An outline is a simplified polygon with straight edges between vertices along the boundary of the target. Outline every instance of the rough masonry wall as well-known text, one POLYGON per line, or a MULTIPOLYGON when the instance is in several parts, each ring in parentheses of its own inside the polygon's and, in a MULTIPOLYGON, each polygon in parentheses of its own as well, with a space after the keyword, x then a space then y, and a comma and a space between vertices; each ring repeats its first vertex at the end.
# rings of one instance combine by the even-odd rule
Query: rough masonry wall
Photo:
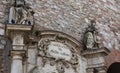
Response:
POLYGON ((90 24, 90 20, 94 19, 96 22, 96 28, 98 29, 99 33, 99 39, 101 44, 99 45, 104 46, 110 49, 120 49, 120 29, 120 1, 118 0, 36 0, 32 2, 32 0, 31 0, 32 4, 35 9, 35 19, 36 24, 43 28, 46 28, 61 31, 66 33, 76 38, 81 41, 82 37, 86 27, 90 24))
MULTIPOLYGON (((86 27, 90 24, 90 20, 93 20, 93 18, 96 22, 96 28, 97 28, 99 32, 99 38, 101 47, 102 46, 104 46, 110 49, 120 49, 120 28, 120 0, 27 0, 31 5, 34 9, 35 11, 35 22, 37 26, 38 29, 40 29, 44 28, 56 30, 64 32, 74 37, 80 41, 82 40, 83 34, 85 30, 86 27)), ((7 2, 11 0, 0 0, 0 23, 4 24, 8 19, 8 15, 9 9, 8 11, 9 6, 9 2, 7 2)))
POLYGON ((4 33, 4 24, 6 21, 7 17, 6 16, 8 13, 7 14, 8 10, 7 12, 8 8, 7 10, 8 2, 4 0, 0 0, 0 35, 3 35, 4 33))

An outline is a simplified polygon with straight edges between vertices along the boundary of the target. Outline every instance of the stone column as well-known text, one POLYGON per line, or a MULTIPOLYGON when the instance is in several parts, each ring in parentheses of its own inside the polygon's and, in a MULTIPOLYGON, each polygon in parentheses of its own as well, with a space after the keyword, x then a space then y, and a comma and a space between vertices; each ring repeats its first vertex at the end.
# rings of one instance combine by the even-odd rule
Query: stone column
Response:
MULTIPOLYGON (((11 67, 11 73, 27 73, 25 72, 26 66, 25 68, 26 64, 25 62, 26 54, 28 53, 24 53, 28 50, 24 48, 26 47, 24 46, 27 46, 25 43, 29 41, 29 38, 28 38, 31 32, 32 26, 23 25, 19 25, 11 24, 12 25, 7 25, 6 30, 6 34, 9 38, 10 36, 11 42, 12 40, 13 49, 10 54, 11 58, 12 56, 12 60, 11 64, 12 62, 11 67)), ((15 13, 11 10, 15 9, 13 8, 10 9, 11 11, 9 18, 9 24, 10 22, 12 17, 12 13, 15 13)))
POLYGON ((10 56, 11 54, 12 60, 11 69, 11 73, 24 73, 23 61, 23 57, 25 57, 24 43, 24 41, 23 32, 12 32, 12 38, 13 42, 12 40, 13 47, 13 51, 12 49, 10 56))
POLYGON ((21 64, 23 64, 22 60, 23 62, 23 56, 24 58, 25 51, 11 51, 12 60, 11 69, 11 73, 23 73, 23 65, 21 64))
POLYGON ((32 69, 34 69, 37 65, 37 53, 38 55, 37 46, 32 44, 29 46, 28 47, 28 54, 27 67, 27 73, 30 73, 32 69))
POLYGON ((13 47, 13 50, 23 50, 24 48, 24 33, 22 32, 13 32, 12 34, 12 38, 13 42, 12 40, 13 47))

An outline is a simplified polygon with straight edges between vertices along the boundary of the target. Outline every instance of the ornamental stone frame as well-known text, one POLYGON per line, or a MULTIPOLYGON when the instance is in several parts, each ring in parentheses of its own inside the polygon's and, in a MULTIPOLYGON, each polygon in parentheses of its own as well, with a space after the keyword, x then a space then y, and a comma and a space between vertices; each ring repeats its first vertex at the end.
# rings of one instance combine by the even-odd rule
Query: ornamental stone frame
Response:
POLYGON ((104 56, 108 54, 109 52, 106 48, 102 48, 97 50, 91 49, 93 50, 84 50, 83 47, 79 41, 78 41, 74 38, 62 32, 50 30, 37 31, 36 33, 37 33, 36 35, 32 34, 31 36, 31 30, 32 26, 24 25, 7 25, 7 36, 11 38, 12 42, 13 49, 10 51, 11 53, 10 55, 12 60, 11 69, 11 73, 15 73, 19 71, 19 73, 89 73, 94 73, 94 69, 98 71, 98 73, 105 73, 106 69, 104 62, 104 56), (99 58, 98 57, 103 61, 99 62, 101 61, 96 61, 98 62, 97 64, 103 63, 102 66, 102 67, 97 65, 97 69, 96 66, 92 65, 91 61, 88 60, 99 58), (90 67, 89 65, 90 63, 90 67), (20 42, 17 42, 18 41, 20 42), (96 68, 93 68, 94 67, 96 68))
POLYGON ((33 48, 32 46, 32 49, 28 48, 28 55, 27 66, 28 68, 27 73, 71 73, 69 72, 76 73, 84 73, 82 72, 87 73, 85 72, 86 68, 85 58, 80 55, 80 51, 82 50, 82 47, 78 41, 70 36, 61 32, 49 30, 47 31, 39 31, 39 33, 37 37, 37 44, 33 45, 34 47, 35 45, 38 47, 34 48, 36 47, 33 48), (82 65, 84 66, 84 69, 81 68, 83 68, 82 65), (84 58, 84 62, 83 60, 84 58))

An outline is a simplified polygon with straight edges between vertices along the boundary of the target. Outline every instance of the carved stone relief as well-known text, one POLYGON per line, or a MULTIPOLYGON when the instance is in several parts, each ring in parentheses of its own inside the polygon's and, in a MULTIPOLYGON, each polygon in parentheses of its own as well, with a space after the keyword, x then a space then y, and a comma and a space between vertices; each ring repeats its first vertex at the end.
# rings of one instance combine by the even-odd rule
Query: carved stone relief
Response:
MULTIPOLYGON (((36 70, 35 68, 33 72, 33 68, 29 70, 29 73, 76 73, 80 73, 81 66, 79 65, 81 64, 80 60, 79 56, 80 58, 80 47, 79 42, 75 41, 73 38, 65 36, 61 33, 57 33, 53 34, 52 31, 49 35, 48 31, 46 35, 44 31, 43 34, 41 32, 39 36, 38 34, 38 44, 35 46, 37 46, 36 51, 37 49, 37 54, 36 54, 37 59, 34 59, 38 62, 36 64, 30 63, 30 65, 35 65, 33 66, 37 68, 36 70), (38 72, 37 71, 38 69, 38 72)), ((28 53, 31 54, 33 53, 28 53)), ((31 57, 33 56, 28 56, 31 57)), ((31 59, 27 59, 29 60, 31 59)), ((31 61, 27 61, 29 62, 31 61)))
POLYGON ((86 31, 84 37, 84 43, 87 49, 93 49, 98 48, 98 40, 97 35, 98 33, 96 28, 95 27, 95 21, 91 21, 91 25, 87 28, 86 27, 86 31))
POLYGON ((67 51, 71 50, 69 51, 72 53, 65 53, 65 52, 61 50, 64 50, 67 48, 62 49, 51 46, 56 49, 49 50, 51 49, 50 48, 49 46, 51 45, 51 43, 55 42, 53 43, 57 43, 56 46, 57 44, 59 48, 61 45, 61 44, 65 45, 67 45, 63 43, 63 41, 58 40, 54 39, 56 40, 51 39, 53 40, 46 38, 45 38, 40 40, 38 45, 39 49, 39 55, 42 59, 42 67, 45 67, 46 64, 48 64, 53 67, 54 65, 57 72, 48 72, 51 73, 66 73, 65 70, 66 69, 70 68, 71 67, 74 71, 74 73, 78 73, 77 69, 78 67, 79 62, 78 61, 78 56, 73 49, 74 48, 69 48, 69 50, 66 50, 67 51), (56 53, 53 55, 50 54, 48 50, 53 51, 52 53, 56 53), (66 58, 69 57, 68 59, 63 59, 66 58), (59 55, 63 54, 62 55, 62 56, 59 55), (71 54, 71 57, 70 55, 71 54))

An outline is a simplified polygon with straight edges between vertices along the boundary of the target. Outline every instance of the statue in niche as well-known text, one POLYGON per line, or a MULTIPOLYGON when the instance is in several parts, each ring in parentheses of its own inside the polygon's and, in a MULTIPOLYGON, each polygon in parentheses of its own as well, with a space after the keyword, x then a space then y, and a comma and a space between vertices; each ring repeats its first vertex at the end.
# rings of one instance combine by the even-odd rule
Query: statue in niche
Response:
POLYGON ((9 23, 16 24, 20 24, 33 25, 33 16, 34 12, 33 9, 28 5, 30 4, 28 4, 23 0, 14 0, 13 2, 12 0, 12 5, 10 9, 9 16, 9 23))
POLYGON ((86 30, 84 37, 84 43, 87 49, 96 49, 94 48, 98 47, 98 43, 96 42, 98 42, 97 37, 97 32, 95 26, 95 20, 94 22, 92 19, 91 24, 86 30))

